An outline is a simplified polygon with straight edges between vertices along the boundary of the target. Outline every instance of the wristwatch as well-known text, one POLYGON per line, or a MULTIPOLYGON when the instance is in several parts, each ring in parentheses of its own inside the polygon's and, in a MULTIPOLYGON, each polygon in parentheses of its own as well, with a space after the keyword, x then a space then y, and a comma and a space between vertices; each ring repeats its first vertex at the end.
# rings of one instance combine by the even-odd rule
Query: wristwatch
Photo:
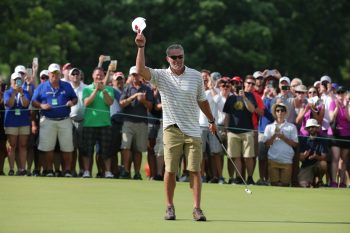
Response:
POLYGON ((214 124, 215 122, 215 118, 212 118, 214 119, 210 121, 209 119, 208 122, 210 124, 214 124))

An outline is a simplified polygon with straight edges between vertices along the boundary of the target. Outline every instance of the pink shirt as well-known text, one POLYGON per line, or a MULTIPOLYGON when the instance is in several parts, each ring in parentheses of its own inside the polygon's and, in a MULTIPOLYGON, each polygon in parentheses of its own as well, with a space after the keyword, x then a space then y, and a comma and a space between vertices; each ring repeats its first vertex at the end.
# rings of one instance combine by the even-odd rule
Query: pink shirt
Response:
MULTIPOLYGON (((340 107, 340 108, 336 117, 337 123, 337 127, 340 136, 350 136, 350 123, 347 119, 346 112, 346 107, 344 106, 340 107)), ((333 112, 336 107, 336 104, 335 100, 332 100, 330 104, 330 112, 333 112)))

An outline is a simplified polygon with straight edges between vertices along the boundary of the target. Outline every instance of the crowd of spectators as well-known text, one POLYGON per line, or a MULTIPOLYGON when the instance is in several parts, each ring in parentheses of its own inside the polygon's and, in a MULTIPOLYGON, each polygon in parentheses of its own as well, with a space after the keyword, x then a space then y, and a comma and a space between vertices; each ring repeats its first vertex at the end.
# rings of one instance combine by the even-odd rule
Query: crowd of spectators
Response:
MULTIPOLYGON (((90 178, 94 176, 104 178, 141 179, 142 159, 147 153, 146 174, 150 180, 163 180, 164 170, 162 128, 162 107, 161 94, 156 87, 145 81, 136 71, 136 67, 131 67, 127 78, 122 72, 118 71, 115 63, 110 62, 106 71, 102 67, 110 58, 101 54, 97 66, 91 74, 93 80, 91 84, 84 84, 84 71, 68 63, 64 65, 52 64, 38 75, 38 63, 36 59, 31 68, 27 68, 21 65, 16 66, 10 78, 10 85, 1 84, 0 101, 1 122, 0 133, 0 175, 37 176, 51 177, 56 176, 90 178), (5 175, 4 166, 6 156, 8 158, 9 168, 5 175), (92 174, 92 169, 95 161, 98 174, 92 174)), ((206 96, 218 127, 218 134, 224 143, 222 144, 209 131, 207 118, 201 113, 197 118, 202 131, 203 162, 202 167, 202 182, 225 184, 244 184, 240 172, 248 185, 263 185, 317 187, 323 186, 344 187, 349 184, 350 128, 350 93, 345 87, 333 82, 329 76, 323 76, 311 86, 305 86, 300 78, 291 79, 281 75, 278 70, 255 71, 252 75, 228 77, 203 69, 201 73, 206 96), (224 161, 223 145, 227 148, 228 155, 236 165, 224 161), (259 178, 254 182, 253 175, 256 169, 259 178), (227 177, 223 177, 225 164, 227 164, 227 177)), ((188 181, 188 172, 184 169, 186 162, 184 158, 179 166, 178 181, 188 181)))

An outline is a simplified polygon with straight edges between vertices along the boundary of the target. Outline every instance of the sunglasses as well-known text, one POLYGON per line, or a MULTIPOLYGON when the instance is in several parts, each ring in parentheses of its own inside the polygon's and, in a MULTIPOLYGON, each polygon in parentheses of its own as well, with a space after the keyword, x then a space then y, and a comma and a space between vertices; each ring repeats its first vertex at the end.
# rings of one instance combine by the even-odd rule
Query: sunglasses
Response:
POLYGON ((305 92, 301 92, 297 91, 294 93, 299 94, 305 94, 305 92))
POLYGON ((279 112, 286 112, 286 110, 284 109, 277 109, 274 111, 278 113, 279 112))
POLYGON ((253 82, 245 82, 249 85, 255 86, 254 85, 256 84, 253 82))
POLYGON ((169 56, 172 60, 181 59, 179 60, 183 59, 184 56, 183 55, 180 55, 176 56, 169 56))
POLYGON ((39 78, 43 80, 48 80, 49 78, 49 76, 43 75, 39 78))
POLYGON ((222 88, 227 88, 225 87, 230 88, 231 86, 231 84, 227 83, 221 85, 222 88))
POLYGON ((70 75, 75 76, 77 76, 81 74, 79 73, 73 73, 70 75))

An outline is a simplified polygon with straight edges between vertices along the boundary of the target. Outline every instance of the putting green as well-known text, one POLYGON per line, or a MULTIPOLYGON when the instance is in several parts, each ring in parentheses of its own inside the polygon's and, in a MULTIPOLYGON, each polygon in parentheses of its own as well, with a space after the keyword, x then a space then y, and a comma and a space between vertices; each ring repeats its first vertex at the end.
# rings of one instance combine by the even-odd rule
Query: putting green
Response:
POLYGON ((208 222, 193 222, 192 217, 192 196, 187 183, 178 183, 175 196, 176 221, 164 221, 165 201, 162 182, 149 181, 67 178, 17 177, 0 177, 0 233, 25 232, 67 232, 80 233, 96 232, 161 232, 170 233, 189 232, 193 233, 214 232, 266 232, 270 233, 285 232, 349 232, 350 226, 349 214, 350 206, 350 190, 325 188, 315 189, 286 188, 251 186, 253 194, 249 195, 244 192, 244 186, 209 184, 203 184, 202 207, 208 219, 208 222))

